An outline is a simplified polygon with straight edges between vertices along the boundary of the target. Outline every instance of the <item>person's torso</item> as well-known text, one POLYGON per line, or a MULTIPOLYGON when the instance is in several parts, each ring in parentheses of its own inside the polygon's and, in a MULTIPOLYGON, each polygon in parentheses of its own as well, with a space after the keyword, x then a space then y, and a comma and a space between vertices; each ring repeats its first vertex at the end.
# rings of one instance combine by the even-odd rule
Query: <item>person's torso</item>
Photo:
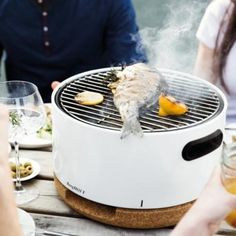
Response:
POLYGON ((228 113, 227 111, 228 116, 228 120, 230 123, 231 118, 230 118, 231 116, 235 123, 236 115, 236 68, 236 44, 235 42, 228 56, 224 72, 224 80, 226 85, 229 90, 228 101, 228 113))
POLYGON ((98 52, 102 47, 102 35, 106 25, 107 10, 102 3, 105 1, 97 0, 90 1, 82 0, 54 0, 51 7, 49 8, 47 20, 44 20, 42 15, 43 11, 35 2, 35 0, 8 0, 6 6, 2 7, 4 12, 0 12, 0 42, 3 44, 10 56, 14 56, 14 60, 22 61, 27 60, 27 55, 31 56, 31 50, 36 51, 35 54, 39 60, 43 58, 49 61, 58 60, 62 54, 65 59, 72 60, 76 58, 82 59, 81 53, 85 58, 92 57, 96 57, 93 52, 98 52), (49 53, 45 49, 44 42, 45 44, 44 29, 45 24, 48 28, 48 41, 50 42, 49 53))
POLYGON ((49 84, 49 80, 63 80, 70 75, 93 68, 97 68, 103 65, 103 36, 109 11, 105 0, 50 0, 51 4, 46 11, 47 16, 43 16, 45 10, 41 8, 35 0, 3 0, 0 4, 0 41, 7 54, 6 67, 8 79, 21 79, 30 80, 37 84, 44 83, 49 84), (15 78, 22 75, 26 78, 15 78))

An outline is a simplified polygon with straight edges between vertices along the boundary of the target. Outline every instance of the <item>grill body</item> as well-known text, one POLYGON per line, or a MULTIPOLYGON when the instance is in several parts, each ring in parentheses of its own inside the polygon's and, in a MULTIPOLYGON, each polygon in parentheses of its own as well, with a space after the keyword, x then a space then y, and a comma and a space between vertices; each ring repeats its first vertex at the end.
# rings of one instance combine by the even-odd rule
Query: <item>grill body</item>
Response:
MULTIPOLYGON (((126 208, 143 209, 161 208, 179 205, 196 199, 206 183, 215 165, 219 160, 221 149, 222 134, 225 124, 226 100, 223 94, 214 86, 195 77, 177 72, 162 70, 163 75, 167 77, 170 85, 170 92, 190 107, 189 115, 183 117, 167 118, 161 118, 157 116, 156 111, 151 111, 140 119, 144 134, 142 138, 130 136, 123 140, 120 139, 120 128, 122 124, 118 113, 112 103, 110 91, 106 89, 106 85, 99 85, 97 89, 102 89, 105 96, 103 107, 98 106, 89 108, 74 104, 73 97, 82 88, 74 88, 74 84, 81 84, 85 79, 90 86, 91 76, 107 73, 110 69, 103 69, 88 72, 71 77, 62 83, 58 89, 53 92, 52 98, 53 120, 53 157, 55 174, 62 184, 75 193, 90 200, 107 205, 126 208), (180 80, 178 84, 184 89, 175 88, 176 78, 180 80), (183 156, 187 146, 187 156, 183 156), (191 90, 193 86, 195 94, 191 90), (191 81, 189 85, 186 81, 191 81)), ((96 91, 94 87, 89 86, 90 91, 96 91)))

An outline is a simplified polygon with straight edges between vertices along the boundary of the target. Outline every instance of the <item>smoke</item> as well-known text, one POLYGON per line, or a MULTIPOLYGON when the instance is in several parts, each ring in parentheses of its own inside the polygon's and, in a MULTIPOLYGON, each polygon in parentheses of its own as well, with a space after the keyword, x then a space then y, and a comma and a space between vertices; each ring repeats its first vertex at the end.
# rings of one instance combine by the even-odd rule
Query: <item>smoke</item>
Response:
POLYGON ((145 47, 148 56, 149 62, 152 66, 162 68, 167 68, 180 71, 187 72, 192 72, 197 50, 197 40, 195 36, 200 21, 208 2, 204 1, 194 0, 195 1, 184 0, 180 1, 172 0, 166 2, 162 1, 162 4, 167 4, 167 13, 164 18, 163 23, 161 27, 144 27, 140 32, 142 39, 143 46, 145 47))

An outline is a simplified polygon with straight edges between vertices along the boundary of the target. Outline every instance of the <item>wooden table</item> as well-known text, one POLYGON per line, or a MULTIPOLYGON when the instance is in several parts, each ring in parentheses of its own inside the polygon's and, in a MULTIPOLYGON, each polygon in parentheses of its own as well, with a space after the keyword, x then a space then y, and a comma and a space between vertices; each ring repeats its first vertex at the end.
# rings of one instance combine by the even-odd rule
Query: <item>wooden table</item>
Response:
MULTIPOLYGON (((171 231, 171 228, 148 230, 142 230, 124 229, 110 226, 95 222, 80 215, 70 208, 60 199, 54 186, 53 178, 52 157, 52 153, 50 149, 43 149, 39 150, 20 150, 21 157, 33 159, 40 164, 41 168, 40 174, 36 178, 22 184, 32 186, 37 186, 40 191, 40 197, 34 201, 21 207, 23 209, 30 213, 35 221, 38 231, 47 230, 57 231, 82 236, 116 236, 120 235, 125 236, 141 236, 145 235, 160 236, 169 235, 171 231)), ((43 235, 39 233, 36 233, 36 236, 43 235)), ((225 228, 225 224, 221 227, 225 228)), ((225 233, 220 235, 226 235, 225 233)))

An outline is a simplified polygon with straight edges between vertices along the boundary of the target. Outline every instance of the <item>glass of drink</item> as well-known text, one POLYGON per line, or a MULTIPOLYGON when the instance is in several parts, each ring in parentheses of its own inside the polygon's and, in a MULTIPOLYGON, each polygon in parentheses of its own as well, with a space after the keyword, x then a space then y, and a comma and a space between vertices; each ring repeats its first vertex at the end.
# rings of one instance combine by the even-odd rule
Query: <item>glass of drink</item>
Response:
POLYGON ((30 135, 36 132, 39 128, 43 126, 46 120, 46 114, 43 102, 38 90, 36 86, 30 82, 22 81, 6 81, 4 82, 0 82, 0 103, 4 104, 7 108, 9 112, 9 140, 14 147, 15 152, 16 174, 15 190, 16 196, 16 201, 17 205, 21 205, 29 202, 35 199, 39 196, 39 192, 37 188, 29 187, 31 188, 26 188, 22 186, 20 175, 19 141, 26 135, 30 135))
MULTIPOLYGON (((225 144, 224 143, 222 154, 222 160, 221 164, 222 172, 222 181, 225 187, 225 188, 229 193, 236 194, 236 142, 231 142, 233 143, 225 144)), ((233 227, 235 227, 236 229, 236 209, 234 210, 232 210, 226 218, 226 222, 233 227)))

